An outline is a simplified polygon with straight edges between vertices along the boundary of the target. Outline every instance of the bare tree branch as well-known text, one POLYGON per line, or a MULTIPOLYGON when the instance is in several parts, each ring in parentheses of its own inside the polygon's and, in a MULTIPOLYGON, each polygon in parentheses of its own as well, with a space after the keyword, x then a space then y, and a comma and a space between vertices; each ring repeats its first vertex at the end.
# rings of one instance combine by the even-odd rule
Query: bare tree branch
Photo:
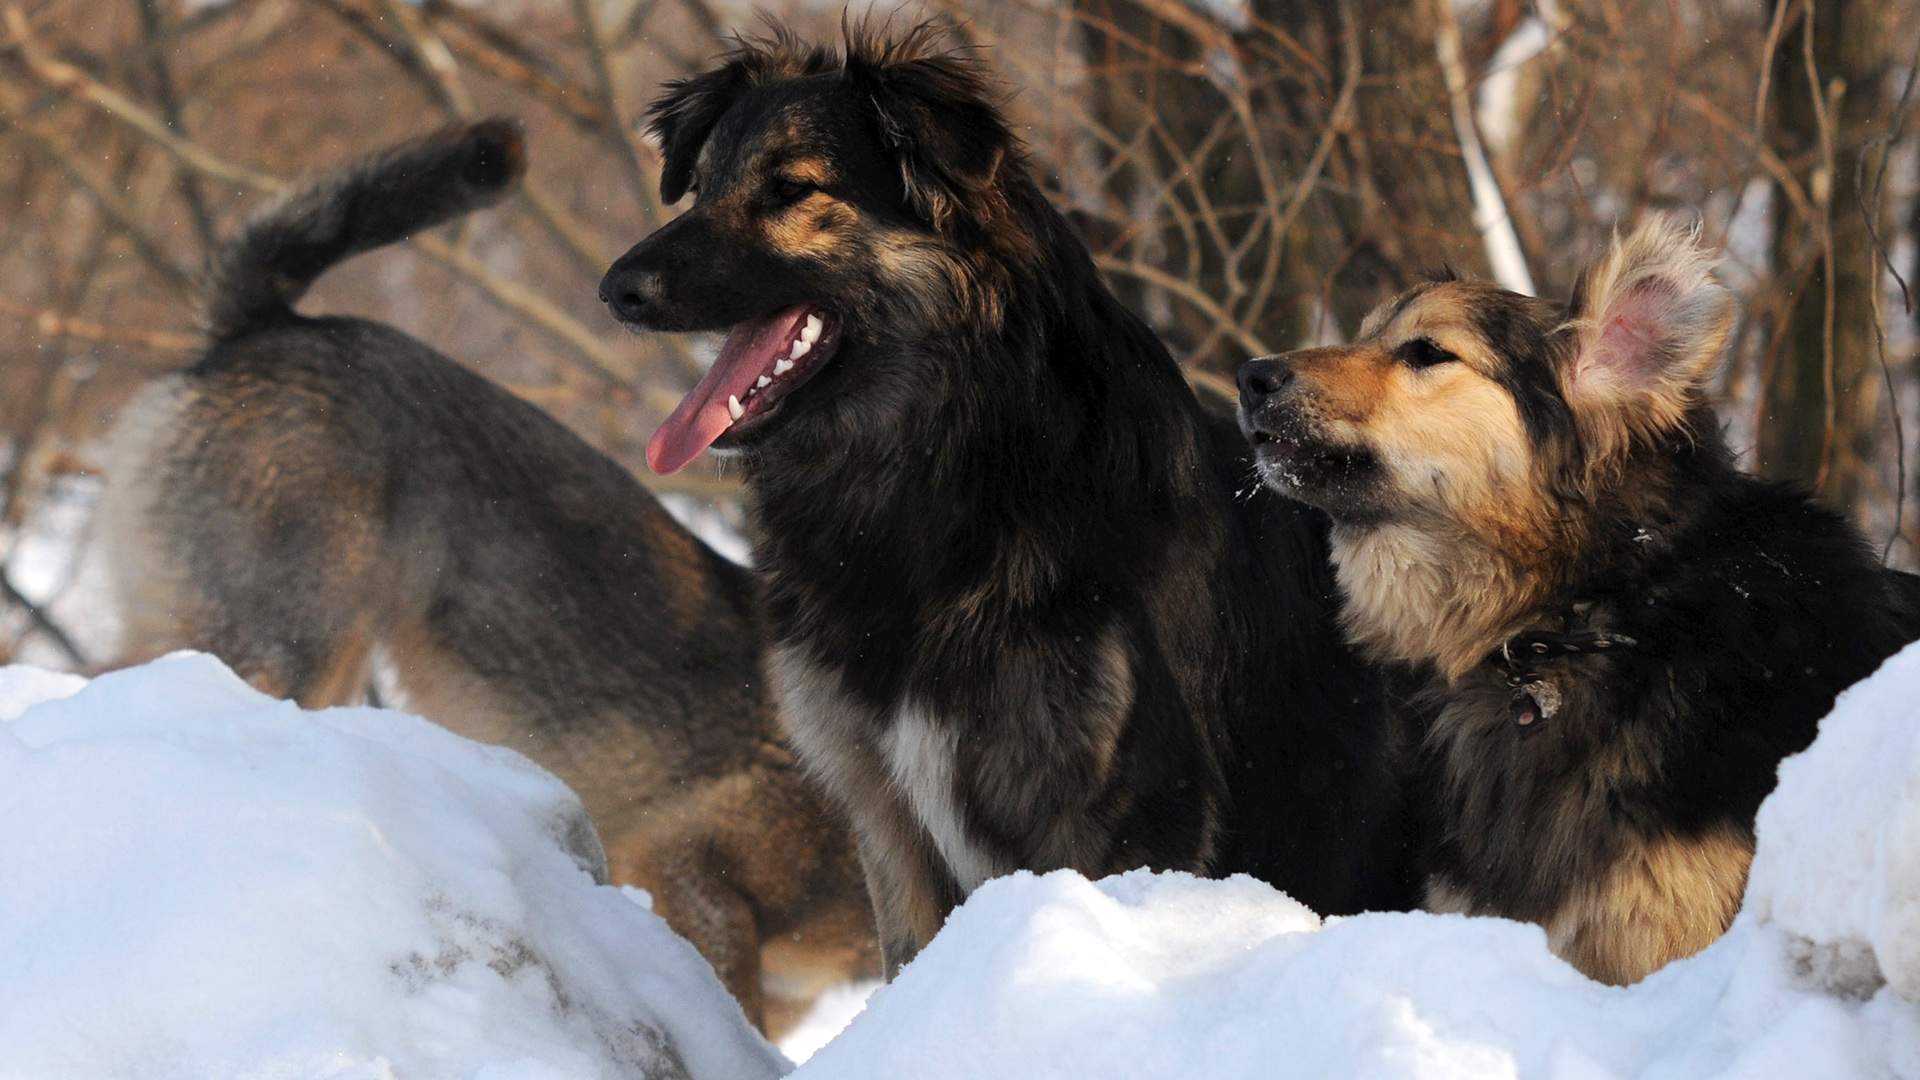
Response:
POLYGON ((119 231, 127 237, 143 260, 157 272, 162 281, 169 289, 189 297, 198 295, 195 274, 169 255, 167 245, 152 235, 142 223, 142 215, 88 169, 60 138, 39 125, 25 121, 21 110, 15 108, 10 96, 0 90, 0 133, 11 133, 16 139, 29 145, 57 166, 85 192, 119 231))
MULTIPOLYGON (((158 46, 165 33, 164 22, 157 0, 138 0, 144 52, 148 59, 149 75, 154 97, 159 106, 162 118, 175 133, 185 134, 178 97, 166 49, 158 46)), ((215 227, 197 176, 184 170, 178 175, 177 184, 183 200, 187 206, 203 251, 211 251, 217 243, 215 227)))
POLYGON ((0 599, 21 609, 27 616, 34 627, 77 667, 83 669, 90 666, 91 661, 70 635, 43 609, 19 590, 4 567, 0 567, 0 599))
POLYGON ((624 111, 609 67, 605 42, 593 9, 592 0, 573 0, 572 11, 593 72, 602 107, 624 153, 621 159, 622 168, 648 221, 659 221, 664 214, 653 180, 648 175, 645 165, 650 153, 640 140, 637 131, 624 111))

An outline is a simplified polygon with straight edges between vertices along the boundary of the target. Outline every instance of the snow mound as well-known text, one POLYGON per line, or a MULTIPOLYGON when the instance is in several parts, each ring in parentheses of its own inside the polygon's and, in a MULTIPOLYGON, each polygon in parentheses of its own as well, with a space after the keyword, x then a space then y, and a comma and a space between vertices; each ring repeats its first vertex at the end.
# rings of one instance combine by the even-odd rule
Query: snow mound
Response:
POLYGON ((779 1076, 787 1064, 752 1031, 698 954, 631 898, 597 882, 603 856, 576 798, 556 780, 513 752, 472 743, 414 717, 370 708, 308 713, 256 693, 209 656, 180 654, 89 682, 12 667, 1 673, 0 750, 0 1074, 9 1077, 295 1077, 526 1080, 566 1077, 751 1078, 779 1076))
POLYGON ((1920 722, 1920 646, 1912 646, 1889 660, 1878 673, 1842 694, 1813 747, 1782 764, 1780 788, 1763 806, 1758 819, 1759 844, 1746 898, 1746 914, 1783 934, 1799 974, 1813 984, 1844 997, 1869 998, 1884 984, 1911 999, 1920 1000, 1920 722))
POLYGON ((1538 928, 1504 920, 1418 914, 1370 915, 1324 921, 1277 891, 1246 878, 1214 881, 1142 871, 1092 883, 1070 872, 1004 877, 979 889, 900 978, 874 995, 862 1015, 792 1075, 837 1080, 1019 1077, 1025 1080, 1318 1077, 1491 1078, 1903 1077, 1920 1078, 1920 662, 1916 644, 1841 698, 1813 748, 1782 765, 1780 788, 1763 808, 1748 904, 1728 936, 1628 989, 1594 984, 1551 955, 1538 928))

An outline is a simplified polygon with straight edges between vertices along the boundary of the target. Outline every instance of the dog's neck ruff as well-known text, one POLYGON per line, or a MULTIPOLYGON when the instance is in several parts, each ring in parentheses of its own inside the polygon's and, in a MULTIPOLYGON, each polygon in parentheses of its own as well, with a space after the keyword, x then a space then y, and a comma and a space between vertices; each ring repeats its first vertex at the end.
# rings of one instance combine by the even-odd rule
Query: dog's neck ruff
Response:
POLYGON ((1442 538, 1405 525, 1359 526, 1336 524, 1330 535, 1330 555, 1344 598, 1342 620, 1350 639, 1377 660, 1418 665, 1431 664, 1450 682, 1477 666, 1494 646, 1519 630, 1530 613, 1528 576, 1508 559, 1464 537, 1442 538))

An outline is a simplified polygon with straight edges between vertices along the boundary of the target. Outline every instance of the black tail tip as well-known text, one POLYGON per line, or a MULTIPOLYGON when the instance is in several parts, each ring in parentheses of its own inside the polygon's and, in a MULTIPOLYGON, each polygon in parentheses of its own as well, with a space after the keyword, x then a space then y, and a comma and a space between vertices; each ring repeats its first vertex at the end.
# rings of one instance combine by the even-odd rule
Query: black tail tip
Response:
POLYGON ((491 118, 471 125, 464 134, 468 148, 467 159, 462 169, 462 179, 473 188, 483 191, 494 191, 506 188, 517 182, 525 171, 527 154, 523 127, 518 121, 506 118, 491 118))

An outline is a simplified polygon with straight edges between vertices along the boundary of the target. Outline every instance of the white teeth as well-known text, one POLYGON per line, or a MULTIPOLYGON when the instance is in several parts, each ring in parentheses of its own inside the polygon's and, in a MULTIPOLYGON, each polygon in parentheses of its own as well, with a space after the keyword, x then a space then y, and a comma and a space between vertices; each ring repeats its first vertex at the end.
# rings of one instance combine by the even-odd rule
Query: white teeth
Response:
POLYGON ((762 375, 757 380, 755 384, 755 389, 762 389, 770 385, 771 380, 767 375, 762 375))
POLYGON ((812 346, 811 342, 803 338, 794 341, 792 347, 790 355, 792 359, 796 360, 806 355, 810 350, 812 346))
POLYGON ((738 397, 734 395, 730 395, 728 401, 728 408, 731 418, 736 421, 742 417, 744 413, 744 409, 738 397))
POLYGON ((789 360, 785 358, 778 358, 772 372, 776 376, 783 375, 788 371, 792 370, 795 365, 789 360))
POLYGON ((823 329, 824 323, 820 316, 816 314, 808 314, 800 339, 810 346, 817 341, 823 329))

